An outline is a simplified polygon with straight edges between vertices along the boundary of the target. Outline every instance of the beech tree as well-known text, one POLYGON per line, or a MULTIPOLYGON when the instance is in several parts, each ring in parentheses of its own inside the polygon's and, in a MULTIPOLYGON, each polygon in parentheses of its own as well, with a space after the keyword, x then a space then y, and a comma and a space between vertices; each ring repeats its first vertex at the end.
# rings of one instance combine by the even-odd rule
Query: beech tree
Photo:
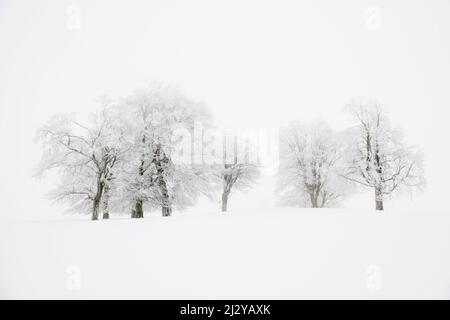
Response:
POLYGON ((282 132, 280 148, 281 156, 278 184, 279 203, 283 205, 318 208, 329 207, 337 204, 345 196, 351 192, 352 188, 351 183, 340 177, 338 173, 342 158, 342 148, 337 136, 325 122, 316 122, 311 125, 305 125, 297 122, 292 124, 282 132))
POLYGON ((219 171, 220 178, 222 179, 223 186, 221 200, 221 208, 222 212, 226 212, 228 209, 228 201, 231 193, 234 190, 246 191, 247 190, 254 186, 256 182, 260 175, 260 173, 257 165, 248 163, 239 163, 235 157, 235 161, 231 163, 227 163, 225 162, 223 166, 219 171))
MULTIPOLYGON (((82 124, 69 115, 56 115, 37 133, 37 140, 43 144, 44 153, 37 171, 39 176, 54 169, 58 176, 58 185, 52 193, 53 199, 70 202, 73 210, 84 210, 89 206, 93 221, 99 219, 99 211, 103 208, 103 218, 108 220, 111 210, 123 212, 124 206, 131 208, 133 218, 143 218, 145 206, 149 209, 161 208, 163 216, 171 216, 173 208, 182 209, 195 203, 200 194, 210 195, 212 170, 202 163, 196 163, 192 161, 194 149, 186 148, 187 160, 181 163, 174 161, 177 133, 181 128, 190 135, 196 121, 210 123, 210 117, 204 105, 185 96, 178 89, 155 83, 146 89, 137 91, 128 97, 115 101, 105 100, 103 110, 90 114, 88 123, 82 124)), ((193 141, 187 140, 188 146, 193 141)))
POLYGON ((256 155, 253 157, 250 156, 250 144, 249 137, 243 132, 231 131, 229 132, 221 132, 216 138, 221 139, 220 143, 216 145, 213 168, 215 179, 213 184, 221 195, 220 199, 222 212, 226 212, 228 209, 229 198, 233 191, 240 191, 244 192, 252 188, 256 183, 260 176, 260 166, 258 165, 256 155))
POLYGON ((121 155, 120 140, 120 133, 113 129, 114 116, 106 106, 100 112, 91 114, 87 126, 75 120, 73 115, 56 115, 44 126, 38 131, 36 139, 43 145, 44 152, 37 170, 37 175, 42 175, 48 171, 56 171, 59 181, 57 187, 50 193, 55 200, 69 202, 73 210, 84 210, 89 207, 92 220, 97 220, 99 216, 99 211, 102 204, 104 211, 103 218, 109 218, 109 202, 110 192, 114 178, 113 170, 121 155))
POLYGON ((376 210, 384 210, 384 198, 402 189, 421 188, 425 185, 423 170, 423 154, 413 146, 407 145, 404 141, 401 130, 392 128, 388 119, 380 104, 374 101, 364 104, 353 100, 347 107, 356 122, 355 127, 351 129, 351 142, 346 153, 349 157, 348 164, 343 176, 352 181, 374 190, 376 210))
POLYGON ((154 84, 146 89, 138 91, 119 102, 117 106, 119 111, 121 124, 125 129, 129 151, 121 168, 120 181, 124 203, 131 202, 131 217, 141 219, 144 215, 144 206, 148 206, 149 210, 160 206, 163 216, 170 216, 174 207, 181 209, 194 204, 200 194, 209 192, 209 181, 203 165, 190 162, 184 163, 177 163, 173 162, 174 143, 173 139, 177 130, 181 127, 191 132, 195 121, 206 122, 210 121, 208 112, 204 105, 185 96, 178 89, 160 84, 154 84))

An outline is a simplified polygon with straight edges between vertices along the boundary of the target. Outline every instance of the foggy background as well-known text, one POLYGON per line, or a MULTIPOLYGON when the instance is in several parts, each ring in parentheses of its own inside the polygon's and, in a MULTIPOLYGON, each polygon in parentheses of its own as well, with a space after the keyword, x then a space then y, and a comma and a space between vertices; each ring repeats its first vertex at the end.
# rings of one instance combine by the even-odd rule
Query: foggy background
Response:
MULTIPOLYGON (((52 205, 45 197, 52 181, 38 181, 31 176, 40 156, 40 149, 33 141, 36 130, 57 112, 87 113, 98 106, 97 100, 104 95, 115 98, 127 95, 155 80, 178 86, 189 96, 207 102, 217 125, 243 128, 275 128, 291 120, 310 121, 321 117, 338 131, 352 124, 351 118, 341 110, 351 98, 378 99, 387 111, 393 123, 404 128, 406 142, 420 146, 425 154, 427 185, 424 195, 413 200, 407 196, 386 203, 387 210, 394 208, 428 211, 446 211, 450 173, 448 166, 449 107, 450 61, 450 2, 445 0, 421 1, 206 1, 14 1, 0 0, 0 192, 1 198, 0 221, 55 218, 64 219, 63 208, 52 205)), ((271 207, 276 178, 269 176, 261 179, 260 184, 246 195, 232 195, 231 208, 257 212, 271 207)), ((372 192, 368 192, 368 201, 359 201, 361 194, 343 202, 345 208, 372 208, 372 192)), ((209 204, 203 201, 192 211, 210 208, 219 211, 219 203, 209 204)))

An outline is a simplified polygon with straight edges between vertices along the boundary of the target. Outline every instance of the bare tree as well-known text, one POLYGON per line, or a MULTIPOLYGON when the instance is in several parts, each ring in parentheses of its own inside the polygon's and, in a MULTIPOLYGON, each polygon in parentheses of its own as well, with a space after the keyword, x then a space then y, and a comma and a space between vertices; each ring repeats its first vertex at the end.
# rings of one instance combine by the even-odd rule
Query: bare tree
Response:
POLYGON ((127 155, 121 170, 120 179, 124 203, 131 202, 132 211, 131 218, 144 218, 144 206, 153 209, 160 206, 163 216, 170 216, 174 207, 181 209, 194 203, 196 198, 201 194, 208 191, 208 181, 203 175, 201 168, 190 163, 177 164, 172 159, 174 131, 182 126, 189 131, 193 129, 195 120, 209 122, 209 115, 203 105, 183 95, 178 89, 160 84, 155 83, 145 89, 137 91, 118 103, 121 125, 125 130, 127 136, 126 140, 130 151, 127 155))
POLYGON ((120 149, 117 143, 117 133, 112 128, 112 119, 106 107, 101 112, 91 115, 90 123, 86 126, 76 121, 73 116, 65 115, 59 115, 52 118, 49 123, 39 130, 37 136, 37 141, 41 142, 45 150, 37 170, 37 174, 41 175, 50 170, 56 170, 60 179, 60 183, 51 194, 54 199, 71 203, 73 209, 82 209, 90 205, 91 219, 96 221, 99 217, 100 207, 103 201, 105 219, 109 218, 108 204, 109 192, 113 178, 113 169, 120 154, 120 149), (108 195, 103 198, 105 191, 108 195))
POLYGON ((231 146, 227 151, 227 144, 223 144, 223 163, 217 170, 218 174, 217 175, 222 182, 221 208, 222 212, 226 212, 228 209, 228 204, 229 198, 233 190, 245 191, 253 187, 256 183, 260 175, 259 165, 251 162, 249 158, 249 149, 246 144, 246 140, 240 141, 237 136, 233 136, 230 145, 231 146), (238 145, 241 141, 242 146, 238 145), (242 151, 242 155, 238 153, 242 151))
POLYGON ((283 133, 281 139, 281 155, 280 172, 278 184, 278 192, 280 196, 280 203, 283 205, 303 206, 315 208, 329 207, 335 204, 351 191, 351 186, 337 174, 338 169, 342 156, 342 149, 340 144, 336 138, 336 135, 325 122, 316 122, 311 125, 304 125, 297 123, 292 123, 283 133))
POLYGON ((384 210, 384 198, 403 188, 422 188, 425 183, 422 164, 423 154, 412 146, 406 145, 403 139, 403 135, 400 130, 392 128, 386 115, 378 102, 371 102, 364 104, 354 101, 348 105, 348 109, 356 121, 356 125, 351 131, 352 139, 347 154, 349 156, 348 165, 343 176, 350 180, 374 190, 376 210, 384 210))
POLYGON ((259 171, 256 165, 248 164, 233 163, 231 164, 225 164, 222 171, 223 185, 223 190, 221 200, 221 204, 222 212, 226 212, 228 209, 228 203, 229 197, 233 189, 240 190, 245 190, 250 188, 254 185, 256 181, 259 176, 259 171))

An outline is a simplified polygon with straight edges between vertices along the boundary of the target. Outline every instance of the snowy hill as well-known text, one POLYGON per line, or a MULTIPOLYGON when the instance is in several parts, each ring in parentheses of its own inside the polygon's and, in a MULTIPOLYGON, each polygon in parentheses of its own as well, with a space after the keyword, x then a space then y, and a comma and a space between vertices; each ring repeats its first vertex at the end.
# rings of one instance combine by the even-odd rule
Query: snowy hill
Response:
POLYGON ((450 220, 443 214, 420 213, 410 214, 393 211, 381 213, 333 209, 327 210, 289 209, 271 213, 249 214, 241 212, 197 214, 192 213, 176 214, 172 217, 163 218, 156 215, 136 220, 126 218, 104 221, 9 222, 0 224, 0 298, 89 298, 211 299, 216 298, 230 299, 360 298, 450 298, 450 220))

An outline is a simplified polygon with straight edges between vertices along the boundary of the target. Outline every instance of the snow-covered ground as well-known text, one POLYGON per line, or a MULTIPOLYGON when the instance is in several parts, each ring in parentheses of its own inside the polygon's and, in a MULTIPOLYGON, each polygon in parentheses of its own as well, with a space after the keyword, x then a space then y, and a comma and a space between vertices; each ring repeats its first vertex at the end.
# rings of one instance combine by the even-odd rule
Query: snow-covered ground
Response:
POLYGON ((275 212, 250 213, 233 211, 226 214, 212 213, 176 213, 173 217, 162 218, 155 213, 139 221, 126 218, 90 222, 87 217, 69 221, 0 222, 0 298, 139 298, 232 299, 361 298, 450 298, 450 220, 445 213, 388 211, 384 212, 336 209, 280 209, 275 212))

